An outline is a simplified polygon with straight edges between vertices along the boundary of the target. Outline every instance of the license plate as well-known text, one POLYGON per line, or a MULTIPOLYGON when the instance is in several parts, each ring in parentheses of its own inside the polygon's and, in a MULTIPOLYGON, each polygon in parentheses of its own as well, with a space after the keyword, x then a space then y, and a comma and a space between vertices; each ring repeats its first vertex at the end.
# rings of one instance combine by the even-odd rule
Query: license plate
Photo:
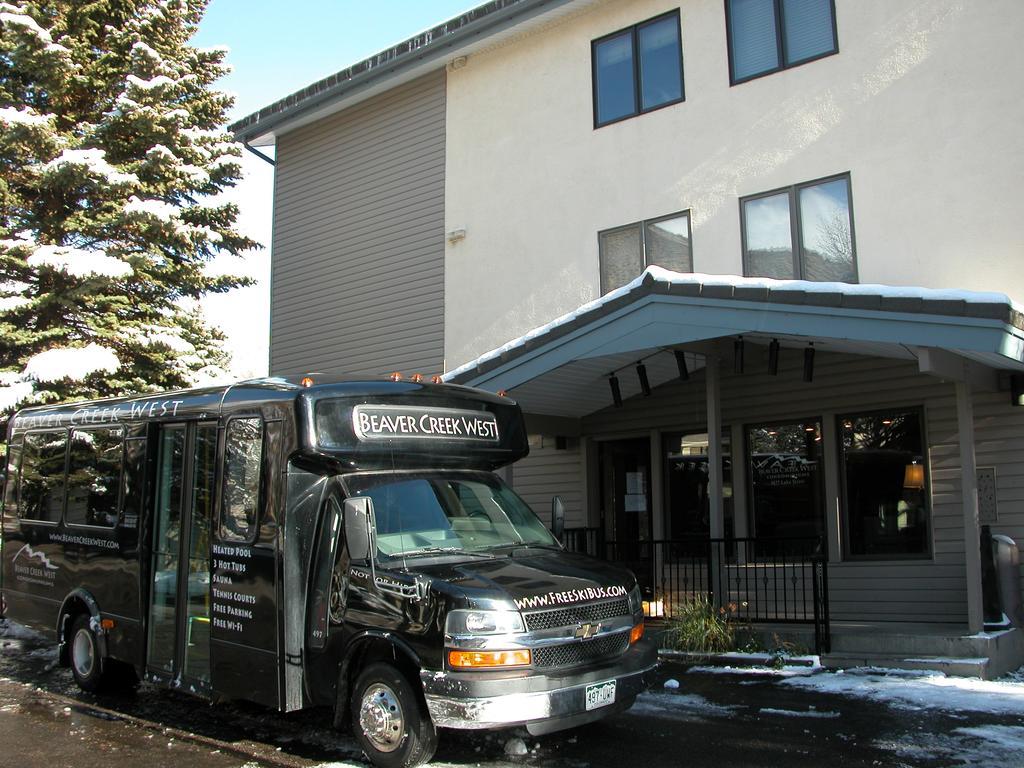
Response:
POLYGON ((615 700, 616 686, 616 680, 609 681, 588 685, 585 690, 586 710, 588 711, 612 704, 615 700))

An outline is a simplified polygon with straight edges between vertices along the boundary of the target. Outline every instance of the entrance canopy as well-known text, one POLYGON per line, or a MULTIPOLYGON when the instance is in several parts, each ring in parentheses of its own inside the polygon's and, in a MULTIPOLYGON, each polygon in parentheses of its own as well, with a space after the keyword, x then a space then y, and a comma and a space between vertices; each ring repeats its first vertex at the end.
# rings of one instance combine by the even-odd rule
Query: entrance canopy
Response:
MULTIPOLYGON (((638 279, 446 374, 444 380, 494 391, 507 390, 528 413, 580 417, 611 404, 606 380, 614 371, 625 371, 643 360, 650 386, 657 386, 679 375, 675 355, 661 352, 683 351, 689 372, 699 368, 716 340, 743 338, 745 342, 766 345, 776 339, 783 348, 804 348, 811 344, 822 351, 916 360, 922 371, 952 379, 987 376, 995 387, 995 371, 1024 372, 1024 311, 1005 294, 864 284, 828 283, 672 272, 651 266, 638 279)), ((640 392, 638 376, 624 374, 620 383, 623 399, 640 392)))

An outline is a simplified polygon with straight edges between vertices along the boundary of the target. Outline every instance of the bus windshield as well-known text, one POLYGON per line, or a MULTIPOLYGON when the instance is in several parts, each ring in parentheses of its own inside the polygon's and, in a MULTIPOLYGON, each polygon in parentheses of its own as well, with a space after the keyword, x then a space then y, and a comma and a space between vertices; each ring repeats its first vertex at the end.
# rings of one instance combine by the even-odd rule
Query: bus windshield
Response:
POLYGON ((369 497, 373 503, 379 554, 388 557, 403 557, 419 555, 483 553, 505 546, 534 546, 560 548, 558 542, 521 498, 493 474, 478 472, 410 472, 406 473, 370 473, 346 476, 346 484, 351 495, 369 497))

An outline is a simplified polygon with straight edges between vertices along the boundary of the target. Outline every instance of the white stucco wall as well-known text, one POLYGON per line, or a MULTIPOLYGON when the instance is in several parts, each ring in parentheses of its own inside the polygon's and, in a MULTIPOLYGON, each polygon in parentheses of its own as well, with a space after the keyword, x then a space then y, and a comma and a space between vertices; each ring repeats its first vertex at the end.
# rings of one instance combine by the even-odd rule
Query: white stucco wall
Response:
POLYGON ((850 172, 860 281, 1005 291, 1024 301, 1024 229, 1019 222, 1024 203, 1024 99, 1023 3, 1018 0, 836 0, 839 54, 730 88, 723 0, 610 0, 554 26, 469 58, 465 66, 449 71, 447 105, 446 230, 466 229, 466 238, 445 247, 445 357, 448 370, 599 295, 597 231, 690 208, 695 271, 741 274, 739 197, 843 172, 850 172), (592 123, 591 40, 680 6, 686 102, 595 130, 592 123))

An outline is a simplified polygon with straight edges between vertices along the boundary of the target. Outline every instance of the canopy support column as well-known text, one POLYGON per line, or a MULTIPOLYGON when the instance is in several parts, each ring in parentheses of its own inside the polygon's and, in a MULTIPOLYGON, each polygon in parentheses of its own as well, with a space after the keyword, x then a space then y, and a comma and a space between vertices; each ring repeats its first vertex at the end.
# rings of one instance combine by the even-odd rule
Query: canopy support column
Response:
MULTIPOLYGON (((710 352, 706 357, 705 369, 708 442, 708 488, 710 535, 711 540, 724 538, 724 514, 722 472, 721 376, 718 355, 710 352)), ((710 578, 714 604, 721 605, 725 603, 722 588, 722 570, 721 555, 722 549, 719 545, 711 544, 709 551, 710 578)))
POLYGON ((966 572, 968 620, 970 632, 975 633, 983 631, 984 621, 980 553, 980 534, 973 408, 970 380, 966 377, 955 382, 957 416, 961 470, 961 484, 966 572))

